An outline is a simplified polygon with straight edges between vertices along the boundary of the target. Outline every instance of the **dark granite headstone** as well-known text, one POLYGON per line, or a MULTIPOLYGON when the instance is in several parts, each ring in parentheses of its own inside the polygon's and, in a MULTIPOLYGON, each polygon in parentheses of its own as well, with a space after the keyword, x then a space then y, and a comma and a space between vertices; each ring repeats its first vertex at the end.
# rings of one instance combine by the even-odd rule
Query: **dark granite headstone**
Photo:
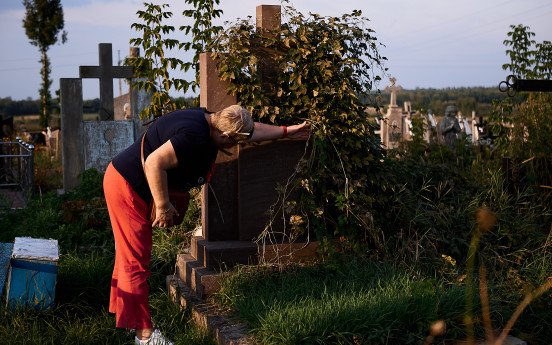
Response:
MULTIPOLYGON (((258 144, 240 145, 238 172, 238 212, 239 240, 246 241, 254 241, 270 221, 271 231, 275 234, 283 233, 286 229, 289 234, 289 224, 284 229, 283 215, 281 211, 283 196, 277 189, 283 189, 291 180, 300 159, 305 152, 305 141, 281 140, 272 142, 265 142, 258 144), (269 213, 270 208, 274 210, 273 214, 269 213)), ((287 192, 291 191, 288 186, 287 192)))

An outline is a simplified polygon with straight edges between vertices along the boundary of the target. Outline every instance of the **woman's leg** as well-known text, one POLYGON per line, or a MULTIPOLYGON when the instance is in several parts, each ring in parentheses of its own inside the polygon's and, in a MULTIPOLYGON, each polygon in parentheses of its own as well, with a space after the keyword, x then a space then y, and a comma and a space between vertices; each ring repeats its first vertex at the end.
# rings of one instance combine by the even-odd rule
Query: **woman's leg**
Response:
POLYGON ((131 329, 151 329, 152 325, 148 302, 149 290, 147 279, 150 275, 149 266, 151 258, 152 240, 152 233, 151 222, 145 217, 148 213, 148 206, 133 190, 128 183, 110 163, 106 171, 104 179, 104 190, 115 241, 115 262, 111 285, 111 290, 109 311, 116 314, 116 327, 131 329))

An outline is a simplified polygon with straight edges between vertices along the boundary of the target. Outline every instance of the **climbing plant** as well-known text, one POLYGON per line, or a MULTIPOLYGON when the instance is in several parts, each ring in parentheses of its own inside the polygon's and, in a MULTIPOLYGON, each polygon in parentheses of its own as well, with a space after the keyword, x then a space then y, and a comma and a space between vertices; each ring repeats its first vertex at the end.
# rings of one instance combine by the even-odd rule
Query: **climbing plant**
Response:
POLYGON ((285 1, 282 10, 285 23, 276 31, 257 30, 248 18, 234 22, 216 38, 210 48, 218 62, 220 77, 230 83, 230 91, 237 96, 240 103, 250 109, 256 119, 281 125, 308 120, 313 128, 308 157, 298 166, 300 176, 286 190, 297 188, 299 196, 293 200, 286 199, 284 206, 289 214, 293 229, 299 232, 314 231, 322 237, 363 238, 378 244, 381 240, 372 223, 371 206, 374 200, 369 187, 377 182, 376 172, 384 153, 365 112, 366 105, 361 98, 377 106, 373 91, 385 70, 384 64, 385 58, 379 52, 380 45, 360 10, 337 17, 314 14, 303 15, 285 1), (269 70, 258 71, 263 68, 262 59, 270 59, 269 70))

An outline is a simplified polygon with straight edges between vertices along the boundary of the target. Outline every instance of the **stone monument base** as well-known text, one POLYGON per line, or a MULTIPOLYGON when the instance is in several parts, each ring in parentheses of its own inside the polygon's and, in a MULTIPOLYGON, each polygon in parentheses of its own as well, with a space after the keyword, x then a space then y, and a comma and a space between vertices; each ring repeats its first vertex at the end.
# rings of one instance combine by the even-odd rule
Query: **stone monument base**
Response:
POLYGON ((191 252, 177 255, 177 265, 176 276, 197 298, 202 299, 219 290, 220 286, 220 272, 234 267, 238 265, 255 265, 260 263, 277 264, 302 263, 313 262, 316 258, 316 251, 318 247, 318 242, 272 244, 263 246, 247 241, 208 241, 199 236, 192 237, 191 252))

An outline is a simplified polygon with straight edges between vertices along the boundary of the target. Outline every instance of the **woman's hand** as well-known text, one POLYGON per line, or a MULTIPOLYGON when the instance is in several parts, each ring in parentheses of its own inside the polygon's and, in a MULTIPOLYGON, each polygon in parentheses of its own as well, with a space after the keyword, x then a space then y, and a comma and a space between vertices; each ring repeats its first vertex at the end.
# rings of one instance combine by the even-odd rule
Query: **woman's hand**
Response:
POLYGON ((152 228, 153 227, 157 226, 162 228, 169 227, 173 225, 173 219, 174 215, 179 215, 178 212, 173 205, 169 202, 167 206, 156 207, 156 218, 152 224, 152 228))
POLYGON ((300 139, 304 140, 309 138, 311 133, 310 125, 311 124, 306 121, 298 125, 287 126, 287 138, 300 140, 300 139))

